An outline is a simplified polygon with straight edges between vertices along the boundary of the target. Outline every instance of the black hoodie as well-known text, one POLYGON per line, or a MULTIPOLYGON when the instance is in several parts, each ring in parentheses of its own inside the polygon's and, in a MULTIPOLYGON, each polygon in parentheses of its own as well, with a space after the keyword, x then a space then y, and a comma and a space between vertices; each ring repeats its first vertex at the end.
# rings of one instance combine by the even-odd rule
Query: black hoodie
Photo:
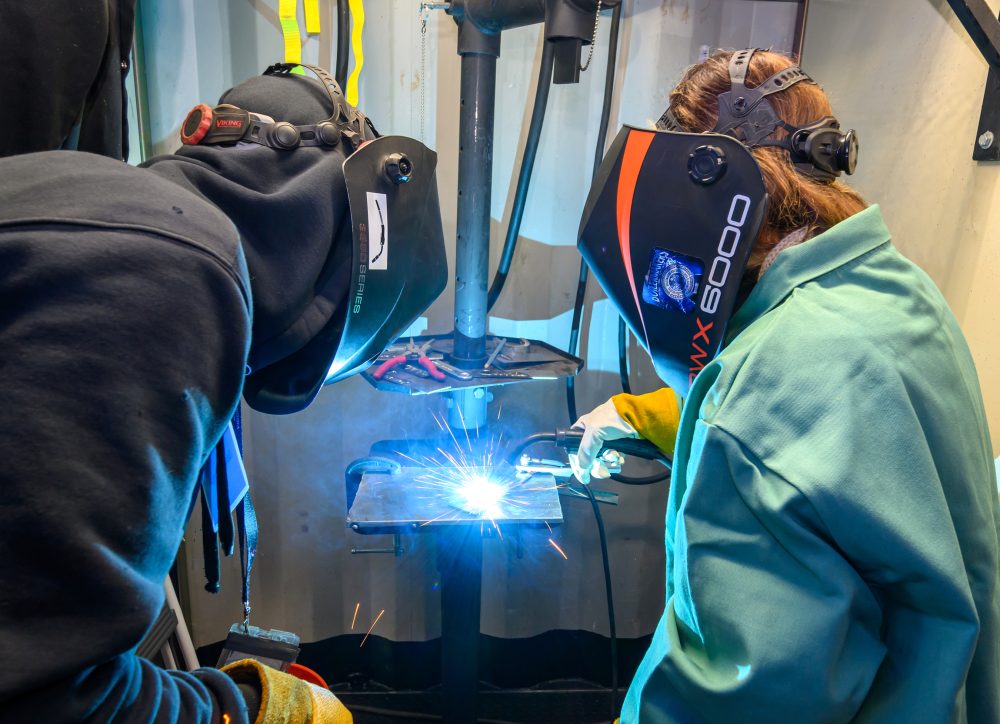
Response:
POLYGON ((146 171, 92 154, 58 151, 0 159, 0 457, 0 722, 207 721, 220 704, 238 708, 238 693, 220 672, 167 673, 132 653, 163 605, 163 581, 179 546, 199 469, 236 407, 251 330, 249 282, 235 227, 217 209, 181 188, 146 171))
MULTIPOLYGON (((345 151, 340 147, 282 151, 256 147, 186 147, 137 169, 91 154, 56 151, 0 159, 0 458, 0 721, 122 721, 209 722, 224 709, 239 723, 246 716, 233 683, 217 671, 165 672, 136 657, 133 651, 163 605, 162 583, 177 550, 190 507, 199 468, 235 409, 248 359, 259 368, 295 352, 330 321, 345 293, 350 232, 341 169, 345 151)), ((330 114, 322 87, 306 78, 254 78, 225 95, 225 100, 282 120, 314 123, 330 114)))

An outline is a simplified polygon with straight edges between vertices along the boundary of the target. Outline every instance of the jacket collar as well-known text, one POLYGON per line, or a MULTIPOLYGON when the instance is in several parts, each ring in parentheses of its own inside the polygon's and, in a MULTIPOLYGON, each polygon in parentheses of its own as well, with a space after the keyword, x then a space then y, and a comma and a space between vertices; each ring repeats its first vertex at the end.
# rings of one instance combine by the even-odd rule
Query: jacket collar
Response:
POLYGON ((872 205, 814 238, 782 251, 754 288, 743 305, 738 310, 731 320, 727 336, 731 340, 756 320, 779 305, 795 288, 832 271, 889 242, 892 237, 884 222, 878 205, 872 205))

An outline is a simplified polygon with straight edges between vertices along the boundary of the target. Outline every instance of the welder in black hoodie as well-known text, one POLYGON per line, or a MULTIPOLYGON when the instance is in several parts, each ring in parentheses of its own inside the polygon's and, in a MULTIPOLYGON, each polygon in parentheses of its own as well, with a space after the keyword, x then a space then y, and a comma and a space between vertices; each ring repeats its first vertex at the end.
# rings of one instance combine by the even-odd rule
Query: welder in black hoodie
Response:
MULTIPOLYGON (((189 673, 161 670, 133 653, 163 604, 163 580, 177 552, 191 506, 199 470, 233 415, 242 390, 251 405, 269 412, 292 412, 311 402, 333 364, 339 377, 361 368, 441 291, 446 273, 431 153, 422 158, 426 207, 424 231, 426 266, 395 282, 391 318, 358 326, 357 277, 367 263, 364 215, 349 210, 344 161, 375 134, 360 114, 345 105, 333 110, 327 88, 313 79, 282 72, 250 79, 224 95, 223 102, 301 127, 339 114, 346 134, 338 143, 284 149, 253 142, 191 145, 135 168, 89 152, 49 151, 0 158, 0 540, 0 722, 99 722, 335 722, 351 720, 335 698, 271 671, 242 671, 243 694, 228 675, 208 668, 189 673), (365 343, 346 339, 353 323, 365 343)), ((407 252, 391 249, 398 263, 407 252)))

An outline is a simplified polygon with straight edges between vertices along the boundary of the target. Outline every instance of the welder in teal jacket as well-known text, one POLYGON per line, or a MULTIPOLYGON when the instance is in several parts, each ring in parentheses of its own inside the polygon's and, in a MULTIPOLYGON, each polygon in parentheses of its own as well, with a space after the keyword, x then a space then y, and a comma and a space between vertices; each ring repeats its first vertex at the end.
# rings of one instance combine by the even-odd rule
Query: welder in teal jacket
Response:
MULTIPOLYGON (((684 404, 675 449, 667 522, 667 606, 627 697, 622 722, 841 722, 1000 722, 1000 607, 998 603, 998 506, 990 445, 975 368, 957 324, 931 280, 893 247, 877 207, 871 207, 815 238, 780 253, 730 324, 731 342, 697 377, 684 404)), ((633 401, 635 427, 642 433, 642 403, 633 401)))
MULTIPOLYGON (((760 278, 731 320, 723 349, 694 379, 681 410, 676 440, 662 439, 663 393, 613 398, 620 428, 652 439, 674 455, 666 524, 667 605, 629 691, 620 717, 623 724, 681 722, 1000 722, 1000 512, 991 446, 976 369, 958 324, 931 279, 895 249, 877 206, 871 206, 817 234, 790 235, 752 272, 760 278)), ((592 434, 613 429, 594 412, 592 434)))

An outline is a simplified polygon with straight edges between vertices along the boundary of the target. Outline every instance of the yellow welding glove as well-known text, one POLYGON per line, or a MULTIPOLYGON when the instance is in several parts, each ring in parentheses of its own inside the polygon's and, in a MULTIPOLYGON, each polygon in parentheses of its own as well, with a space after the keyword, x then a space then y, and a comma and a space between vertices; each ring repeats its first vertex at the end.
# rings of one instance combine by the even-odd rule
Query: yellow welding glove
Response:
POLYGON ((343 704, 328 690, 311 684, 252 659, 245 659, 225 666, 222 671, 229 675, 238 685, 248 685, 260 690, 260 707, 254 724, 353 724, 353 717, 343 704))
POLYGON ((680 407, 677 396, 672 389, 665 387, 653 392, 641 395, 621 394, 612 397, 612 401, 621 418, 634 428, 641 437, 653 443, 657 448, 668 456, 673 456, 680 417, 680 407))

